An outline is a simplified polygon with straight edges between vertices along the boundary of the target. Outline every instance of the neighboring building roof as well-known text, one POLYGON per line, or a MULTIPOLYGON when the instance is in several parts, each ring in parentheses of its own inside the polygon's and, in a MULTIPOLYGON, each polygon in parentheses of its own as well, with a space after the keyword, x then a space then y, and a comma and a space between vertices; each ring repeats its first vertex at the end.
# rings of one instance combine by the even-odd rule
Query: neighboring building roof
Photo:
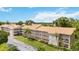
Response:
POLYGON ((5 25, 1 25, 1 27, 5 27, 9 28, 11 26, 7 24, 3 24, 5 25))
POLYGON ((68 35, 72 35, 72 34, 76 29, 77 28, 73 28, 61 27, 50 27, 46 26, 42 26, 40 27, 36 30, 47 32, 53 34, 63 34, 68 35))
POLYGON ((18 29, 22 27, 20 25, 12 24, 11 23, 11 27, 14 29, 18 29))
POLYGON ((22 27, 19 25, 13 24, 7 25, 9 24, 5 24, 0 26, 3 27, 13 29, 17 29, 22 27))
POLYGON ((28 28, 34 30, 35 30, 41 26, 41 24, 33 24, 31 25, 25 25, 21 28, 25 29, 28 28))

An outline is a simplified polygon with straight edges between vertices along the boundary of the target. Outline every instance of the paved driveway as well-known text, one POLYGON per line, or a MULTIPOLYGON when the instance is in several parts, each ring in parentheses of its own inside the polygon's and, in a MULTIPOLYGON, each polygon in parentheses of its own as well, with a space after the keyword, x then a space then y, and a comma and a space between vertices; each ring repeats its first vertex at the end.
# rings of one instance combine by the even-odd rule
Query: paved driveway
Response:
POLYGON ((35 51, 38 50, 33 47, 27 44, 25 44, 22 42, 15 39, 14 36, 9 36, 8 39, 8 44, 12 44, 16 46, 17 46, 17 48, 21 51, 35 51))

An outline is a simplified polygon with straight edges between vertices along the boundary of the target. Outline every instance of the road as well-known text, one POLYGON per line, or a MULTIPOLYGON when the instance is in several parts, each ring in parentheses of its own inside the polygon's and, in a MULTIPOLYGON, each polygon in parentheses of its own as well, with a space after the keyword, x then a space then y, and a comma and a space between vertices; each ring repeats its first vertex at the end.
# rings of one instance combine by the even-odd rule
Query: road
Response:
POLYGON ((25 44, 22 42, 15 39, 14 36, 9 36, 8 38, 8 42, 6 43, 11 44, 12 44, 16 46, 17 46, 17 48, 21 51, 36 51, 37 49, 27 44, 25 44))

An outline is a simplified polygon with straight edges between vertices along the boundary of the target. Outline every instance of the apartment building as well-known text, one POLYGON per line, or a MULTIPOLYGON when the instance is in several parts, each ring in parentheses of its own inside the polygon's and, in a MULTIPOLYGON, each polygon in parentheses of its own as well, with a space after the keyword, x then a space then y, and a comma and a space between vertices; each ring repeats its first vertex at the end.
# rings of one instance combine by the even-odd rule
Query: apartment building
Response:
POLYGON ((63 47, 65 47, 65 48, 70 48, 71 47, 71 42, 74 39, 73 34, 75 30, 75 28, 64 28, 64 27, 43 27, 43 26, 38 29, 38 30, 45 31, 45 32, 48 32, 48 35, 49 37, 48 37, 48 42, 49 44, 52 44, 57 46, 60 46, 63 45, 63 47), (73 37, 73 38, 72 37, 73 37), (72 39, 71 39, 72 38, 72 39))
POLYGON ((28 34, 29 37, 32 38, 39 40, 41 40, 48 43, 49 44, 56 45, 57 46, 61 46, 67 48, 71 48, 71 43, 72 43, 74 39, 74 35, 73 34, 76 29, 75 28, 71 28, 59 27, 55 27, 41 26, 34 26, 30 25, 32 26, 27 27, 29 26, 25 26, 24 28, 29 28, 30 29, 32 33, 30 35, 28 34))
POLYGON ((73 40, 74 40, 74 35, 73 34, 76 29, 74 28, 60 27, 53 27, 43 26, 39 24, 25 25, 22 26, 18 25, 13 24, 9 25, 3 25, 2 24, 1 29, 6 31, 10 33, 11 36, 16 35, 24 35, 34 39, 43 41, 49 44, 51 44, 57 46, 61 46, 67 48, 71 48, 73 40), (29 34, 25 33, 24 30, 26 29, 30 29, 31 31, 31 33, 29 34))
POLYGON ((3 30, 7 32, 12 36, 14 35, 18 35, 22 34, 22 29, 20 25, 11 24, 9 25, 6 24, 1 26, 1 30, 3 30))

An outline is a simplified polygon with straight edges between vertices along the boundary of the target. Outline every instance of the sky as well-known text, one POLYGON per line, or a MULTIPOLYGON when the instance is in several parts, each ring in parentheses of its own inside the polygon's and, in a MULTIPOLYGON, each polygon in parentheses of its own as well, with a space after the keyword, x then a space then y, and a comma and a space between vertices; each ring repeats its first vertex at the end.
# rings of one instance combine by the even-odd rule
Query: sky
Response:
POLYGON ((32 20, 36 22, 52 22, 58 18, 63 16, 66 17, 70 17, 79 19, 79 8, 77 7, 0 7, 0 21, 4 21, 15 22, 21 21, 25 22, 27 20, 32 20))

